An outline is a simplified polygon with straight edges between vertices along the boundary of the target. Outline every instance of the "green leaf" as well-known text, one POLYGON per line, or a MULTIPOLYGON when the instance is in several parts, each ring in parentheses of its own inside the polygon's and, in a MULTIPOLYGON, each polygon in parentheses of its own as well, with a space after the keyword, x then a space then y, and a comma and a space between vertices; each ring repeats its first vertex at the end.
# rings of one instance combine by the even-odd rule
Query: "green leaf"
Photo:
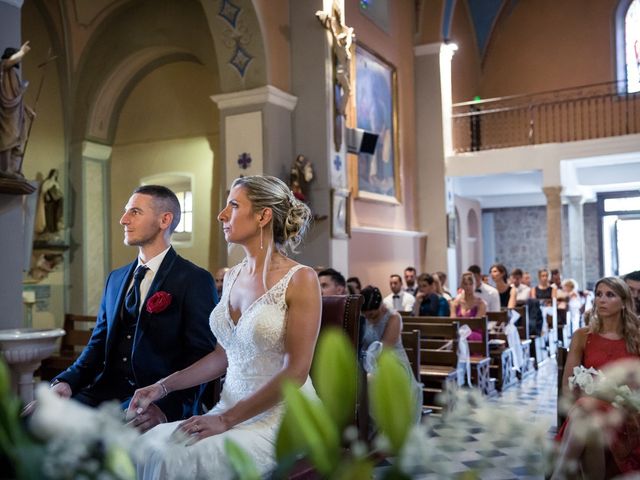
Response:
POLYGON ((373 478, 374 465, 370 460, 360 459, 343 464, 335 474, 331 476, 331 480, 368 480, 373 478))
POLYGON ((281 422, 276 440, 276 458, 279 463, 286 460, 286 459, 308 453, 305 449, 304 444, 304 440, 301 435, 290 409, 288 407, 281 422))
POLYGON ((402 365, 393 352, 384 350, 379 359, 377 372, 373 376, 370 383, 372 413, 378 427, 388 438, 392 448, 392 453, 397 454, 401 449, 412 425, 415 417, 415 401, 411 393, 411 385, 407 370, 402 365))
POLYGON ((353 421, 355 416, 357 385, 357 356, 347 337, 339 329, 331 329, 322 335, 318 343, 317 350, 314 360, 314 369, 313 380, 318 394, 330 415, 336 423, 340 432, 353 421))
POLYGON ((4 360, 0 357, 0 398, 5 398, 10 392, 10 373, 6 364, 4 360))
POLYGON ((126 480, 136 480, 136 471, 131 459, 126 450, 116 446, 112 446, 107 449, 105 460, 105 466, 108 471, 114 474, 115 478, 126 480))
POLYGON ((338 429, 321 402, 311 400, 304 396, 298 387, 288 381, 283 388, 287 411, 291 416, 288 427, 298 430, 294 435, 299 435, 304 449, 309 455, 310 459, 319 472, 326 475, 330 473, 338 465, 340 454, 340 437, 338 429))
POLYGON ((252 459, 237 443, 228 438, 224 441, 224 448, 233 469, 237 475, 237 478, 241 480, 260 480, 261 476, 252 459))

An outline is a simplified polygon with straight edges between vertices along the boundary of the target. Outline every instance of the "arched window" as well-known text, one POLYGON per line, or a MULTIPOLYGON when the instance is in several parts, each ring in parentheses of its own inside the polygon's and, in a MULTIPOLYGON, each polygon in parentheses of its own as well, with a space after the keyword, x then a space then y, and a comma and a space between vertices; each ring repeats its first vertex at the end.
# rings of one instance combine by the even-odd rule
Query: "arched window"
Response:
POLYGON ((615 18, 616 23, 617 77, 619 81, 619 91, 624 92, 632 93, 640 91, 640 0, 621 0, 618 5, 615 18))

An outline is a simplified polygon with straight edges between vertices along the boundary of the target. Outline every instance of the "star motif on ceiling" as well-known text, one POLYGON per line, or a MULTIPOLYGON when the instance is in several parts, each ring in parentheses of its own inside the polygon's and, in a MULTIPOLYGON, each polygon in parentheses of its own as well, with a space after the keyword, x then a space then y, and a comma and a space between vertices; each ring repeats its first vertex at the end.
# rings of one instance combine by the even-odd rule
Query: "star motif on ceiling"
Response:
POLYGON ((220 9, 218 13, 219 16, 229 23, 232 28, 236 28, 237 19, 241 11, 241 8, 232 3, 230 0, 222 0, 220 4, 220 9))

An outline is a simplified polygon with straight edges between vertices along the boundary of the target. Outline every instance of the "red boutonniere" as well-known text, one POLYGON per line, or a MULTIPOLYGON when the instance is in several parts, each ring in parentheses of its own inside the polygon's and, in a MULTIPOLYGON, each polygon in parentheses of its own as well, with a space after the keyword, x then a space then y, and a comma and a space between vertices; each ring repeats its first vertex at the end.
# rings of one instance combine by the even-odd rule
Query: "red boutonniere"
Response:
POLYGON ((171 303, 172 301, 172 295, 167 292, 163 291, 158 291, 149 298, 146 303, 146 311, 151 314, 163 312, 171 303))

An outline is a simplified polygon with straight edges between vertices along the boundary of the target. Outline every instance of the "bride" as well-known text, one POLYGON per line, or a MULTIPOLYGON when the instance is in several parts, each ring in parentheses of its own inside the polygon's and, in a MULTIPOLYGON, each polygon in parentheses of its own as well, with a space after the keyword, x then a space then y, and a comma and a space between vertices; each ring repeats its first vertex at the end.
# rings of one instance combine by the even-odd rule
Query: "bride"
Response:
POLYGON ((173 392, 213 380, 226 372, 226 376, 220 402, 206 415, 192 417, 185 421, 158 425, 143 436, 142 456, 137 462, 138 478, 148 479, 171 478, 231 478, 233 474, 224 447, 225 439, 232 439, 252 457, 257 468, 265 474, 275 467, 275 439, 282 415, 281 388, 285 380, 295 381, 309 395, 316 395, 309 374, 320 323, 321 297, 317 275, 312 269, 299 264, 285 256, 286 248, 295 251, 309 225, 311 214, 308 206, 296 199, 283 181, 270 176, 247 176, 234 180, 225 208, 218 215, 227 242, 242 245, 246 258, 225 275, 222 298, 210 316, 210 326, 218 341, 215 351, 188 367, 135 392, 128 411, 129 417, 142 413, 150 404, 173 392))

